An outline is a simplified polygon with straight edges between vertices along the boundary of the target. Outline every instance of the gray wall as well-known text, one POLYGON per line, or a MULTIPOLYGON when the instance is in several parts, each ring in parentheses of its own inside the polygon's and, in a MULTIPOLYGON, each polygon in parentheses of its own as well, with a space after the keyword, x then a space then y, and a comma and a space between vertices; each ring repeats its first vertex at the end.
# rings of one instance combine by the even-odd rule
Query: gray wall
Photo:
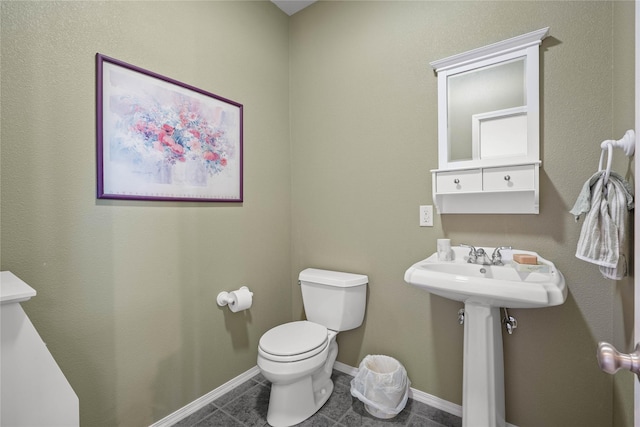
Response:
POLYGON ((255 365, 258 338, 271 327, 291 319, 290 262, 290 178, 288 78, 288 17, 269 2, 2 2, 2 236, 2 270, 11 270, 37 290, 39 296, 23 305, 79 397, 82 426, 138 426, 151 424, 255 365), (106 201, 96 200, 95 69, 96 51, 244 104, 245 203, 227 204, 106 201), (255 303, 249 313, 232 315, 215 304, 217 292, 235 289, 246 284, 255 292, 255 303))
MULTIPOLYGON (((537 251, 556 262, 567 278, 570 294, 564 306, 537 310, 512 310, 520 325, 515 334, 505 338, 507 420, 519 426, 633 426, 631 406, 632 382, 600 373, 593 357, 598 340, 613 340, 621 349, 631 345, 631 279, 618 284, 602 279, 596 268, 573 257, 580 229, 568 212, 582 184, 597 169, 599 143, 633 126, 633 4, 614 2, 320 2, 289 18, 269 2, 1 2, 1 110, 1 270, 11 270, 38 290, 38 296, 24 306, 80 398, 82 425, 148 425, 254 366, 258 339, 271 326, 304 316, 296 275, 309 266, 369 274, 368 314, 362 327, 339 335, 339 360, 355 367, 366 354, 381 353, 397 357, 406 367, 415 388, 461 404, 462 329, 455 320, 459 304, 411 288, 401 280, 406 267, 434 252, 437 237, 481 245, 507 244, 537 251), (245 104, 245 203, 209 204, 96 201, 95 196, 95 52, 104 53, 245 104), (427 64, 431 61, 547 26, 552 34, 542 45, 541 215, 436 215, 435 228, 418 228, 418 205, 431 203, 429 170, 437 167, 437 117, 436 78, 427 64), (246 284, 255 292, 253 309, 234 316, 214 305, 216 293, 246 284)), ((629 163, 616 152, 615 170, 626 173, 629 163)))
MULTIPOLYGON (((633 5, 604 2, 319 2, 291 17, 291 98, 293 210, 293 273, 308 265, 369 274, 370 280, 367 316, 363 328, 339 334, 339 360, 355 367, 366 354, 386 353, 402 361, 415 388, 461 404, 463 330, 455 319, 461 304, 427 294, 402 282, 406 267, 434 252, 437 237, 451 238, 454 244, 507 245, 536 251, 555 262, 566 277, 570 294, 561 307, 510 311, 519 321, 516 333, 504 339, 507 421, 520 426, 611 426, 614 412, 620 425, 632 425, 630 404, 623 397, 632 394, 630 381, 622 382, 614 393, 612 378, 599 371, 594 358, 597 341, 619 339, 623 349, 631 333, 631 325, 620 320, 622 331, 614 333, 615 318, 621 312, 619 290, 630 290, 631 280, 618 285, 601 277, 597 268, 574 257, 580 227, 569 212, 584 181, 597 170, 600 142, 633 126, 633 65, 623 61, 623 53, 633 57, 633 5), (541 47, 541 207, 539 215, 437 215, 434 228, 418 227, 418 205, 432 203, 430 169, 437 168, 437 110, 436 79, 428 62, 548 26, 552 29, 541 47), (617 72, 618 64, 629 72, 617 72)), ((622 154, 616 166, 624 175, 629 164, 622 154)), ((294 314, 301 311, 300 297, 293 298, 294 314)))

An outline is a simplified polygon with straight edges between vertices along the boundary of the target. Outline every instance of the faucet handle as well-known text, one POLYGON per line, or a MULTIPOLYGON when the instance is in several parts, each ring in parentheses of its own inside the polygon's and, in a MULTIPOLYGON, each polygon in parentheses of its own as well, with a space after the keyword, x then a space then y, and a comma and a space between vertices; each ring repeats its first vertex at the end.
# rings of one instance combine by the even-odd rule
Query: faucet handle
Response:
POLYGON ((461 244, 458 246, 469 248, 470 250, 467 261, 469 263, 475 263, 477 259, 478 254, 476 249, 474 246, 465 244, 461 244))
POLYGON ((469 256, 470 255, 471 257, 471 255, 475 256, 477 252, 476 248, 474 246, 466 244, 461 244, 458 246, 469 248, 470 250, 469 256))
POLYGON ((500 246, 495 248, 492 254, 492 264, 495 265, 502 265, 502 255, 500 251, 503 250, 510 250, 513 248, 510 246, 500 246))

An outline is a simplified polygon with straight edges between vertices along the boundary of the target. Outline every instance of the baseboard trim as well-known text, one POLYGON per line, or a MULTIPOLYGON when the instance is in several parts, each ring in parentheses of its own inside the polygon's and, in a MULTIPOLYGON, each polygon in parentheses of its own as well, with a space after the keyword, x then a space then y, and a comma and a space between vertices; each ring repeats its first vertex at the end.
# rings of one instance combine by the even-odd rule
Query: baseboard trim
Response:
POLYGON ((213 390, 151 425, 150 427, 169 427, 206 406, 228 392, 260 373, 258 366, 254 366, 254 367, 232 379, 213 390))
MULTIPOLYGON (((233 389, 260 373, 258 365, 250 369, 190 403, 151 425, 150 427, 169 427, 186 417, 194 413, 233 389)), ((411 387, 409 397, 417 401, 459 417, 462 417, 462 406, 450 402, 411 387)), ((333 368, 354 377, 358 372, 358 368, 336 361, 333 368)), ((517 426, 507 423, 507 427, 517 427, 517 426)))
POLYGON ((354 367, 351 366, 335 360, 334 365, 334 369, 352 376, 355 376, 358 372, 358 368, 354 367))
POLYGON ((462 406, 453 403, 429 394, 425 392, 415 389, 412 386, 410 389, 409 397, 417 401, 428 405, 432 407, 446 412, 459 417, 462 417, 462 406))

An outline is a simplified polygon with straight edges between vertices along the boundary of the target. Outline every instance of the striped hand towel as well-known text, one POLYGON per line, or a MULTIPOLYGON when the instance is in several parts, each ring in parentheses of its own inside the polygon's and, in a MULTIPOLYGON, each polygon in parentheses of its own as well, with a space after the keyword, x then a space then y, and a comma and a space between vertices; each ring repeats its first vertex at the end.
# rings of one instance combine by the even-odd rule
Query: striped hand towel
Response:
POLYGON ((626 228, 628 217, 628 212, 634 208, 634 203, 631 187, 625 179, 615 172, 611 172, 608 181, 604 185, 604 171, 599 171, 586 182, 574 206, 570 212, 575 215, 577 222, 583 213, 586 214, 577 246, 576 257, 585 261, 598 265, 603 276, 610 279, 619 280, 627 275, 627 261, 626 228))

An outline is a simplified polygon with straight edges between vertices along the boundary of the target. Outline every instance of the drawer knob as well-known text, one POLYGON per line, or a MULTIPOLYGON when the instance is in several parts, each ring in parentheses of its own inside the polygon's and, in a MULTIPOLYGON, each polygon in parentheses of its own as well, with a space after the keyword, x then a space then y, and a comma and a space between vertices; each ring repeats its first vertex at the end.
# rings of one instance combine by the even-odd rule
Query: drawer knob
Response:
POLYGON ((459 184, 459 182, 460 182, 458 178, 455 178, 454 180, 454 184, 459 184))
POLYGON ((510 175, 506 175, 505 177, 504 175, 504 180, 506 181, 510 181, 511 178, 510 175))

